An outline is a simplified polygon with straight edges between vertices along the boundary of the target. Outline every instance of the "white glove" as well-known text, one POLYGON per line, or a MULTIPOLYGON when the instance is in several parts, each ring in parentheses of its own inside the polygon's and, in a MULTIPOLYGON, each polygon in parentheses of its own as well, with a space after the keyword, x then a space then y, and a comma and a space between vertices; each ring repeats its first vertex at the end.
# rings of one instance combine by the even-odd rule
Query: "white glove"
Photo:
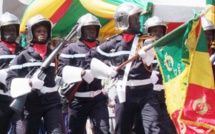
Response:
POLYGON ((144 61, 147 66, 151 65, 154 59, 155 55, 155 53, 154 55, 155 51, 153 47, 146 52, 147 55, 144 59, 144 61))
POLYGON ((115 107, 116 102, 114 100, 112 101, 109 103, 108 102, 108 107, 113 108, 115 107))
POLYGON ((153 84, 156 84, 159 79, 157 75, 160 73, 157 71, 152 71, 151 77, 150 77, 152 81, 153 84))
POLYGON ((147 53, 145 52, 144 48, 142 48, 138 51, 138 55, 142 58, 146 58, 147 57, 147 53))
POLYGON ((6 84, 6 78, 8 74, 7 75, 7 70, 9 69, 1 69, 0 72, 0 82, 4 84, 5 86, 6 84))
POLYGON ((108 76, 111 77, 115 77, 116 76, 118 72, 116 71, 116 67, 112 66, 109 68, 111 68, 108 72, 108 76))
POLYGON ((91 70, 85 70, 84 69, 85 73, 82 77, 89 85, 94 79, 94 76, 92 75, 91 70))
POLYGON ((31 81, 31 85, 33 89, 40 89, 38 90, 42 89, 43 85, 44 85, 44 81, 43 81, 39 79, 37 78, 39 77, 33 77, 29 80, 31 81))

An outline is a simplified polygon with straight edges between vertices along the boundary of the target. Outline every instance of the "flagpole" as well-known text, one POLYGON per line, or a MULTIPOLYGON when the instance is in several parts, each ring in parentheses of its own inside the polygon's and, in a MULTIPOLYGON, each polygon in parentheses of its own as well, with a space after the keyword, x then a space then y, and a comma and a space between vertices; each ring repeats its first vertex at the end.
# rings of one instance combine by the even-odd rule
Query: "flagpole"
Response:
MULTIPOLYGON (((133 60, 134 60, 139 57, 139 54, 135 54, 135 55, 126 61, 124 62, 116 68, 116 72, 117 71, 124 67, 125 65, 133 60)), ((150 44, 148 45, 145 47, 144 48, 145 53, 147 51, 153 47, 153 44, 150 44)))

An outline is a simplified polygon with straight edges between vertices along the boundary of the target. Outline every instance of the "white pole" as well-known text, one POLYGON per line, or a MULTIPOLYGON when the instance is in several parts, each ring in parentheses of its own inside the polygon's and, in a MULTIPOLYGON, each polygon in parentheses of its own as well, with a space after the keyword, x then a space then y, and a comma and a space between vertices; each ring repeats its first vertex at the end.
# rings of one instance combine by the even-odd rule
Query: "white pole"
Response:
POLYGON ((2 15, 3 9, 3 0, 0 0, 0 17, 2 15))

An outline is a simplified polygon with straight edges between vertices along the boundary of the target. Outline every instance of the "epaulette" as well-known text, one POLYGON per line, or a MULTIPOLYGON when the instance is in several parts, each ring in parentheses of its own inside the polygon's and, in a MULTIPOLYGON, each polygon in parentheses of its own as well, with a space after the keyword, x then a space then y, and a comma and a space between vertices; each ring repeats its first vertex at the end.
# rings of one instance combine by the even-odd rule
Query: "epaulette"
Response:
POLYGON ((143 40, 152 39, 150 40, 154 40, 156 39, 152 36, 146 35, 143 35, 139 36, 139 39, 143 40))
POLYGON ((96 43, 99 44, 101 42, 98 40, 96 40, 96 43))
POLYGON ((71 41, 67 41, 66 40, 67 44, 74 43, 78 40, 69 40, 71 41))
POLYGON ((66 47, 72 43, 74 43, 78 40, 69 40, 71 41, 66 41, 64 47, 66 47))
POLYGON ((106 37, 106 41, 107 41, 114 39, 115 37, 117 41, 122 39, 123 38, 120 36, 117 36, 120 34, 116 34, 111 36, 107 38, 106 37), (118 38, 120 37, 121 37, 119 40, 118 38), (116 37, 117 37, 117 38, 116 38, 116 37))
POLYGON ((96 45, 97 47, 100 43, 100 41, 98 40, 96 40, 96 45))
POLYGON ((122 38, 118 39, 119 38, 118 35, 120 34, 116 34, 114 35, 113 35, 101 41, 100 40, 100 44, 105 43, 103 42, 107 42, 114 39, 118 41, 119 40, 122 38), (117 38, 116 39, 116 37, 117 37, 117 38))

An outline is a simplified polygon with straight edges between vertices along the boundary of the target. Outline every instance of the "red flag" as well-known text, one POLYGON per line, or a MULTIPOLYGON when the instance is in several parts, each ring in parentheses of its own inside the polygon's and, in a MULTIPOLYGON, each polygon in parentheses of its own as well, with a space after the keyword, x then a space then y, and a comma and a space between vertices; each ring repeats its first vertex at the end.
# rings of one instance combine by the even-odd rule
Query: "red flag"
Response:
POLYGON ((215 95, 214 90, 208 88, 193 84, 189 84, 187 94, 187 96, 181 118, 182 119, 186 121, 199 126, 203 126, 207 128, 214 128, 215 130, 215 95))

